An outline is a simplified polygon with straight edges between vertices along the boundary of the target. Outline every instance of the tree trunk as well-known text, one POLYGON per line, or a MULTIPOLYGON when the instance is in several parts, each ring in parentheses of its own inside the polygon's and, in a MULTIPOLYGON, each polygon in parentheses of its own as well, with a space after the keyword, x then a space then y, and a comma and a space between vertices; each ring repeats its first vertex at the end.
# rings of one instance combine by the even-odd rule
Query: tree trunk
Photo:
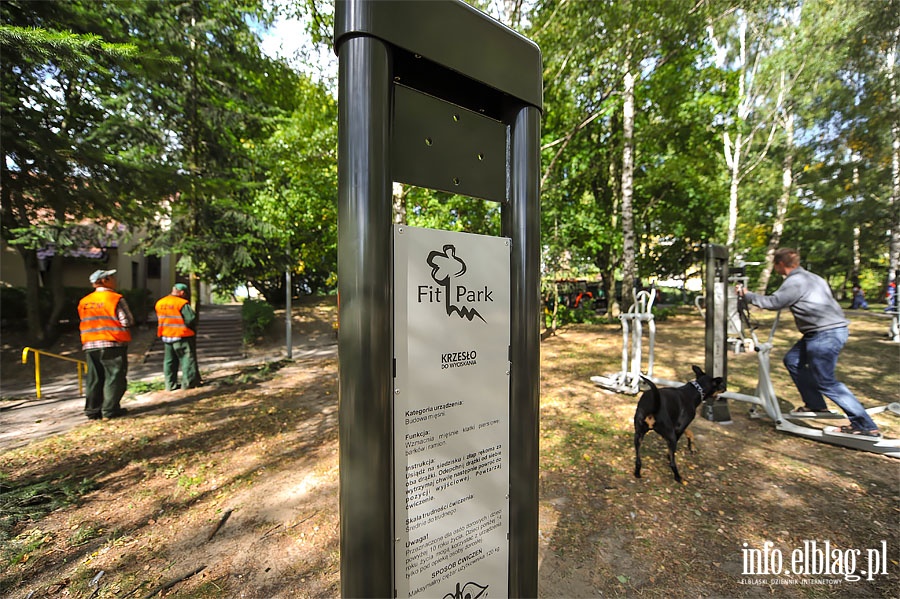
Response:
MULTIPOLYGON (((616 292, 615 275, 615 269, 613 265, 615 263, 613 247, 605 246, 597 260, 597 265, 603 275, 604 281, 604 289, 607 295, 607 306, 606 317, 611 319, 617 316, 616 312, 620 306, 616 292)), ((614 230, 619 226, 619 208, 621 204, 621 178, 618 169, 618 163, 614 160, 609 160, 608 187, 611 193, 610 227, 614 230)), ((615 113, 611 122, 612 137, 615 137, 614 133, 621 125, 615 113)))
POLYGON ((623 272, 622 295, 622 312, 627 311, 633 303, 634 297, 633 293, 635 277, 635 240, 633 210, 633 181, 634 159, 633 155, 634 111, 634 99, 635 81, 629 59, 625 67, 623 98, 623 128, 622 189, 623 272))
MULTIPOLYGON (((187 70, 189 79, 189 94, 188 101, 190 152, 189 174, 191 191, 188 206, 189 213, 188 218, 189 223, 188 236, 197 237, 199 230, 200 201, 197 181, 200 174, 200 148, 199 117, 198 104, 199 100, 198 83, 199 72, 198 63, 198 45, 196 39, 197 16, 195 3, 191 3, 190 29, 188 34, 191 53, 187 70)), ((189 281, 190 305, 200 319, 200 283, 193 269, 193 257, 189 256, 192 271, 188 273, 189 281)))
POLYGON ((28 344, 40 348, 46 347, 40 303, 40 282, 39 263, 36 250, 18 247, 18 251, 22 257, 26 275, 26 309, 28 332, 28 344))
POLYGON ((552 315, 550 329, 552 331, 556 331, 558 327, 558 317, 559 297, 559 293, 558 284, 555 278, 552 287, 552 294, 553 292, 552 303, 553 308, 552 311, 552 315))
POLYGON ((729 212, 727 238, 727 246, 729 251, 729 255, 733 255, 735 241, 739 207, 738 202, 740 155, 741 134, 739 132, 732 150, 729 162, 731 179, 729 191, 729 212))
POLYGON ((402 224, 406 223, 406 198, 408 193, 409 187, 399 183, 394 183, 392 190, 393 220, 394 224, 402 224))
POLYGON ((785 129, 787 149, 783 164, 782 183, 782 191, 776 203, 775 216, 765 258, 765 262, 760 277, 756 293, 764 294, 771 276, 774 260, 774 254, 778 247, 782 236, 792 189, 793 175, 792 169, 794 154, 794 114, 790 113, 785 121, 785 129))
POLYGON ((895 123, 892 129, 892 178, 891 193, 889 197, 889 209, 891 221, 889 248, 889 280, 896 281, 898 272, 898 263, 900 263, 900 125, 895 123))
POLYGON ((188 282, 190 297, 190 304, 199 319, 201 309, 200 294, 200 282, 195 273, 191 272, 189 275, 189 284, 188 282))
POLYGON ((59 337, 59 320, 65 306, 65 293, 63 282, 64 258, 61 251, 57 249, 52 258, 49 270, 47 275, 49 278, 49 287, 51 291, 52 299, 52 306, 43 326, 43 338, 45 346, 48 347, 59 337))
POLYGON ((608 259, 604 262, 608 265, 601 271, 603 292, 606 299, 607 306, 606 309, 606 318, 613 318, 613 306, 615 302, 615 289, 614 278, 615 274, 613 269, 609 265, 610 261, 608 259))
MULTIPOLYGON (((892 124, 891 130, 892 144, 892 157, 891 161, 892 167, 891 192, 889 198, 890 230, 889 253, 889 281, 897 281, 898 262, 900 262, 900 123, 895 120, 892 124)), ((898 95, 897 90, 898 86, 894 70, 898 48, 896 44, 888 51, 887 68, 891 91, 891 104, 894 108, 895 116, 898 102, 898 95)))

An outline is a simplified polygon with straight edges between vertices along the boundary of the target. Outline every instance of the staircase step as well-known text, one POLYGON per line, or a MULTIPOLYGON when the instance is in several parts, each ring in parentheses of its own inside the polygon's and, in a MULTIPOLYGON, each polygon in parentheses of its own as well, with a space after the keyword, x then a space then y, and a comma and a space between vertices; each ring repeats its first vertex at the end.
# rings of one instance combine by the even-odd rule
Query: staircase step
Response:
MULTIPOLYGON (((225 359, 239 359, 245 356, 243 340, 243 327, 240 306, 202 306, 200 312, 196 340, 197 354, 202 366, 202 361, 213 361, 225 359)), ((142 362, 146 364, 162 364, 164 353, 164 347, 162 341, 157 337, 145 353, 142 362)), ((153 315, 151 325, 155 327, 155 315, 153 315)))

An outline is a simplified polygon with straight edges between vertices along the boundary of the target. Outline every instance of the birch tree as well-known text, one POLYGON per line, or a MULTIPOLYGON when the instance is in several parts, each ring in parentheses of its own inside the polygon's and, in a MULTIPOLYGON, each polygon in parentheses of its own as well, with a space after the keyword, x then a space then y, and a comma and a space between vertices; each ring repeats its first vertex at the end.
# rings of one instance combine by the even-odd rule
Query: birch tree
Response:
POLYGON ((772 89, 764 85, 760 72, 767 50, 767 31, 770 15, 755 15, 744 10, 737 10, 733 21, 723 20, 724 24, 730 24, 731 28, 720 35, 715 32, 716 25, 710 24, 707 28, 707 33, 716 53, 717 64, 722 70, 733 69, 736 73, 737 94, 735 110, 731 117, 728 129, 723 133, 723 155, 730 178, 728 216, 726 244, 730 253, 734 253, 740 209, 739 192, 741 181, 757 168, 766 157, 777 129, 775 117, 780 107, 781 98, 776 91, 774 106, 772 89), (765 137, 760 148, 760 137, 765 137))

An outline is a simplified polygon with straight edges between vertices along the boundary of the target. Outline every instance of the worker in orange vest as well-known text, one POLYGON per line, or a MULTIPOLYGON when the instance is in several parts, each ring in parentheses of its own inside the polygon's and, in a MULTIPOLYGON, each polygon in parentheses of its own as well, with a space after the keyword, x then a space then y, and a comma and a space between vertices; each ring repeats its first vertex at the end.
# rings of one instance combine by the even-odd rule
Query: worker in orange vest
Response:
POLYGON ((183 283, 175 283, 170 294, 160 299, 155 306, 158 322, 157 334, 164 344, 165 349, 163 366, 166 390, 171 391, 179 388, 178 379, 179 364, 182 371, 181 388, 186 389, 201 386, 201 380, 198 367, 195 342, 197 318, 196 314, 185 297, 188 287, 183 283))
POLYGON ((121 294, 116 292, 115 270, 97 270, 88 277, 95 290, 80 300, 78 307, 81 340, 87 363, 85 415, 91 420, 121 417, 128 411, 119 405, 127 386, 128 345, 132 337, 129 329, 134 323, 134 318, 126 301, 121 294))

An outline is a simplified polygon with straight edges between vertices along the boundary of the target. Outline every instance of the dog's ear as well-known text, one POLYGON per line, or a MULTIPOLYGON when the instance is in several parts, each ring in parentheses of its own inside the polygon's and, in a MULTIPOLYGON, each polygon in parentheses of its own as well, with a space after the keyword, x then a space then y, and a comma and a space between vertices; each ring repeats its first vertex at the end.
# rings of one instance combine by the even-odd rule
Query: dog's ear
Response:
POLYGON ((692 366, 693 371, 698 379, 704 374, 701 368, 696 365, 692 366))

